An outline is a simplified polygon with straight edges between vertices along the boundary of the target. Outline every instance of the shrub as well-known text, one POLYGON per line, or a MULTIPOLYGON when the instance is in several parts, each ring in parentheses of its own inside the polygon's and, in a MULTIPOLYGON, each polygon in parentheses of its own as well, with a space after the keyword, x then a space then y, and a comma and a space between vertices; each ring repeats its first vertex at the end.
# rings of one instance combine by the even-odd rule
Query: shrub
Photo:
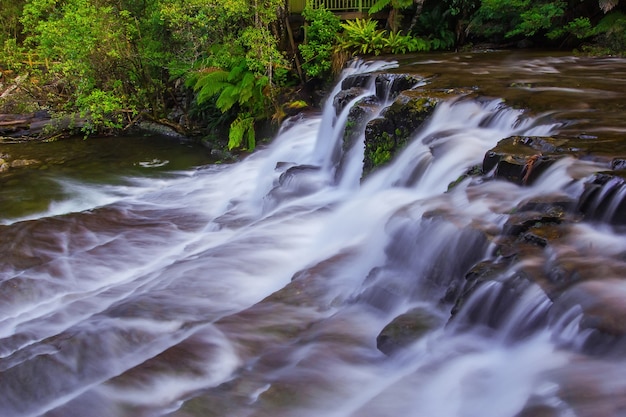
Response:
POLYGON ((303 12, 304 17, 308 23, 306 38, 306 43, 299 45, 300 52, 304 61, 302 67, 308 77, 313 78, 322 78, 328 76, 332 70, 333 52, 337 39, 337 35, 340 29, 340 20, 336 15, 322 7, 314 10, 308 3, 303 12))

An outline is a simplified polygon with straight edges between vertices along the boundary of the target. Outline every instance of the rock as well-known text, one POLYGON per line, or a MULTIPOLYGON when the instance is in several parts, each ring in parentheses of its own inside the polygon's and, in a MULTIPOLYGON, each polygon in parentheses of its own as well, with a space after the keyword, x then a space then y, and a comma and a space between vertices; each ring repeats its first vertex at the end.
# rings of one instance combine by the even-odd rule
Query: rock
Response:
POLYGON ((586 219, 603 221, 610 224, 617 225, 626 225, 626 181, 621 174, 608 172, 606 173, 598 173, 589 181, 585 185, 584 191, 580 198, 579 211, 584 215, 586 219))
POLYGON ((345 151, 351 148, 358 137, 362 134, 364 123, 373 117, 378 110, 380 104, 378 100, 375 96, 368 96, 360 100, 350 109, 346 123, 342 145, 343 150, 345 151))
POLYGON ((370 121, 365 128, 364 176, 371 172, 374 168, 389 161, 394 154, 405 146, 413 133, 433 112, 440 99, 430 97, 427 93, 416 91, 403 91, 390 106, 383 110, 380 116, 370 121))
POLYGON ((375 82, 376 96, 385 101, 396 97, 403 92, 411 89, 423 82, 423 78, 408 74, 401 74, 383 73, 385 74, 380 74, 376 77, 375 82))
POLYGON ((149 121, 139 121, 136 126, 140 131, 144 131, 148 133, 158 135, 179 139, 186 139, 186 137, 175 130, 171 127, 160 123, 149 121))
POLYGON ((492 173, 493 177, 503 179, 523 185, 530 184, 543 172, 558 159, 566 155, 562 146, 566 144, 568 140, 548 137, 531 137, 513 136, 500 141, 497 146, 486 153, 483 162, 483 172, 492 173))
POLYGON ((557 317, 568 313, 573 308, 580 309, 582 316, 578 330, 586 334, 581 347, 585 353, 605 355, 611 353, 623 355, 626 344, 626 307, 623 302, 626 295, 626 283, 618 276, 602 280, 594 279, 583 281, 564 292, 555 302, 554 313, 557 317))
POLYGON ((40 161, 32 159, 18 159, 11 161, 11 165, 10 163, 11 168, 22 167, 33 165, 40 163, 40 161))
POLYGON ((365 89, 358 87, 353 87, 346 90, 342 90, 338 93, 337 93, 333 99, 333 105, 338 116, 341 113, 349 103, 361 95, 363 95, 366 91, 365 89))
POLYGON ((422 307, 418 307, 398 316, 387 325, 383 329, 377 337, 377 348, 387 355, 391 355, 421 338, 430 331, 438 327, 442 324, 442 319, 422 307))
POLYGON ((373 78, 373 74, 354 74, 356 75, 351 75, 345 78, 342 82, 342 87, 341 85, 342 90, 348 90, 354 88, 361 88, 361 89, 365 88, 369 85, 373 78))

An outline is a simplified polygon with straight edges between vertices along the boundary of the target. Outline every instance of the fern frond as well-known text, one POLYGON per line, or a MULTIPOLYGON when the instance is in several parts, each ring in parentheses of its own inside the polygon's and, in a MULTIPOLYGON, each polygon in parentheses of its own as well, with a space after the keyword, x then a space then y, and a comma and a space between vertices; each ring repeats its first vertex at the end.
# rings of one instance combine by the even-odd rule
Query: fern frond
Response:
POLYGON ((247 70, 245 63, 241 63, 240 65, 233 67, 230 71, 228 75, 228 80, 232 82, 237 80, 239 79, 241 74, 248 71, 247 70))
POLYGON ((370 14, 374 14, 379 12, 382 10, 391 3, 391 0, 377 0, 372 6, 369 10, 368 13, 370 14))
POLYGON ((250 150, 254 149, 255 143, 254 118, 247 113, 242 113, 237 116, 237 118, 230 124, 228 149, 240 147, 243 140, 244 135, 247 134, 248 144, 249 151, 250 150))
POLYGON ((223 112, 226 112, 236 104, 238 100, 239 92, 237 87, 231 84, 227 84, 229 85, 223 89, 216 102, 216 105, 219 110, 223 112))
POLYGON ((200 75, 193 88, 198 92, 197 101, 200 105, 215 96, 222 93, 224 89, 231 85, 226 81, 228 76, 228 72, 221 70, 214 70, 216 71, 206 72, 200 75))
POLYGON ((226 71, 218 69, 215 69, 203 72, 198 76, 198 77, 193 87, 195 91, 205 88, 209 88, 210 89, 212 85, 221 84, 227 81, 229 73, 226 71))

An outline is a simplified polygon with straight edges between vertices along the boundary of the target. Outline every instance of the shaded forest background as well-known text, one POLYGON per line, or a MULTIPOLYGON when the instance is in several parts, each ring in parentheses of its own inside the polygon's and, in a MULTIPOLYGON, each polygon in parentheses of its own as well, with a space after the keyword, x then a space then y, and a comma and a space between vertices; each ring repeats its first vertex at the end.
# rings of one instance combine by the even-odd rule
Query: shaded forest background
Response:
POLYGON ((303 13, 307 28, 290 25, 288 1, 279 0, 0 0, 0 113, 21 113, 44 111, 56 117, 78 117, 82 121, 74 133, 86 135, 119 134, 140 119, 159 121, 187 135, 203 136, 228 148, 254 149, 259 125, 271 120, 279 121, 292 111, 310 105, 310 91, 324 85, 351 56, 411 53, 438 50, 468 50, 481 47, 534 47, 567 49, 595 55, 623 55, 626 49, 626 2, 607 0, 532 1, 528 0, 378 0, 370 10, 372 14, 384 12, 385 19, 366 18, 342 21, 326 9, 308 6, 303 13))

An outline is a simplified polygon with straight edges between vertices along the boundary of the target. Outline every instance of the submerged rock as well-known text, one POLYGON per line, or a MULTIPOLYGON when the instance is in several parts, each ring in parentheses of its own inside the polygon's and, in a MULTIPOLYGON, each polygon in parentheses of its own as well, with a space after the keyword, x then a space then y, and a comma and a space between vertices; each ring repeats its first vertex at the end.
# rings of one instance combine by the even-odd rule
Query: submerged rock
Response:
POLYGON ((418 307, 398 316, 381 331, 376 340, 378 349, 387 355, 391 355, 421 338, 430 331, 436 328, 442 324, 442 320, 432 312, 425 308, 418 307))
POLYGON ((608 172, 595 174, 592 179, 585 184, 585 189, 581 197, 578 209, 588 219, 602 221, 615 225, 626 225, 626 179, 624 179, 622 173, 615 173, 608 172))

